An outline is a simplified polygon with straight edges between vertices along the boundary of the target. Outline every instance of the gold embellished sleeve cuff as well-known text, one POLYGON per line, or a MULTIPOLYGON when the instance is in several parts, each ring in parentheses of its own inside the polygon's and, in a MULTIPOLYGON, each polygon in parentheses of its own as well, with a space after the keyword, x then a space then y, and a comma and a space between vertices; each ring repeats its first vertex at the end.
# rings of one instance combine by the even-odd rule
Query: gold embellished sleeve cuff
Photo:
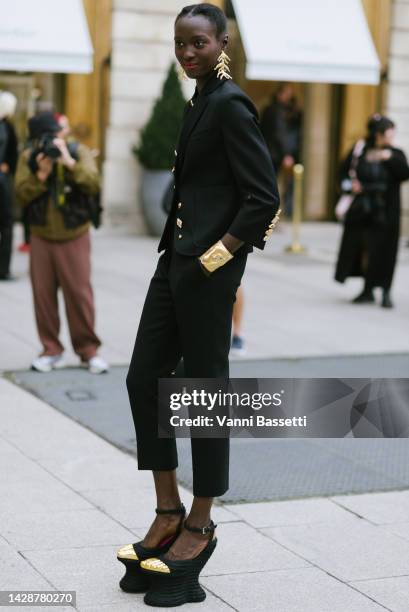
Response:
POLYGON ((200 261, 207 271, 211 273, 231 260, 233 256, 224 245, 222 241, 220 240, 199 257, 200 261))

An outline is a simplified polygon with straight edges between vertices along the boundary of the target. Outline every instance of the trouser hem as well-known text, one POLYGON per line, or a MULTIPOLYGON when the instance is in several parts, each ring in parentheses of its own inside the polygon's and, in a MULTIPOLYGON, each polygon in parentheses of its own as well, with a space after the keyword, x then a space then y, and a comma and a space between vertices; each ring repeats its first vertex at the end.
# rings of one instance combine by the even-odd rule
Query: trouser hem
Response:
POLYGON ((161 471, 172 471, 178 468, 178 464, 176 464, 170 467, 167 465, 165 466, 161 464, 152 465, 140 464, 138 462, 138 470, 161 471))
POLYGON ((196 497, 219 497, 223 495, 228 491, 229 487, 228 486, 221 489, 198 489, 194 488, 193 491, 193 495, 196 497))

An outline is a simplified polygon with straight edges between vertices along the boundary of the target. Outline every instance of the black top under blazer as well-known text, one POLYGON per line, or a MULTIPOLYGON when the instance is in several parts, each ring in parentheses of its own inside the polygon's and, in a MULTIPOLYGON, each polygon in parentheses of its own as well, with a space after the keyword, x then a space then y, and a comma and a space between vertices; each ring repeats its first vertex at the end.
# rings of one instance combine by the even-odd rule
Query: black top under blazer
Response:
POLYGON ((175 155, 174 180, 174 196, 171 209, 158 248, 159 252, 170 246, 173 232, 174 246, 179 254, 193 256, 200 255, 228 232, 245 243, 242 248, 252 252, 254 246, 263 250, 270 232, 266 234, 279 206, 279 196, 271 157, 259 128, 258 115, 256 108, 244 92, 230 80, 219 80, 215 72, 209 79, 200 93, 196 90, 193 97, 186 106, 175 155))

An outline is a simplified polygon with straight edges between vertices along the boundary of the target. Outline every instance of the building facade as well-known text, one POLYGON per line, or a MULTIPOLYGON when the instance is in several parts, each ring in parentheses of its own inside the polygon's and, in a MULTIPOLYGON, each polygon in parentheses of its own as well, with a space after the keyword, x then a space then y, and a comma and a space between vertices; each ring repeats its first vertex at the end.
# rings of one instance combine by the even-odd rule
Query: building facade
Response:
MULTIPOLYGON (((150 115, 154 101, 159 96, 170 63, 174 60, 173 27, 176 14, 187 4, 186 0, 82 0, 94 49, 94 71, 89 74, 62 74, 0 72, 0 88, 13 90, 20 101, 16 120, 20 135, 24 137, 26 119, 37 109, 54 108, 68 115, 77 137, 96 150, 103 174, 103 196, 107 221, 114 225, 126 223, 135 233, 144 234, 146 228, 140 205, 141 168, 132 151, 139 140, 140 131, 150 115)), ((303 159, 305 167, 304 202, 304 218, 314 220, 333 218, 333 209, 337 194, 337 170, 340 160, 355 141, 364 134, 367 117, 374 112, 385 112, 396 121, 398 128, 397 144, 409 152, 409 0, 361 0, 382 67, 382 78, 379 86, 357 85, 334 85, 322 83, 294 83, 304 111, 303 140, 303 159)), ((270 81, 250 81, 245 78, 246 59, 231 0, 212 0, 226 11, 229 17, 229 52, 234 79, 250 96, 261 111, 279 83, 270 81)), ((404 186, 403 231, 409 235, 409 186, 404 186)), ((194 88, 193 81, 183 84, 186 96, 190 96, 194 88)))
MULTIPOLYGON (((138 143, 139 132, 147 120, 152 109, 153 103, 160 93, 170 63, 174 60, 173 49, 173 25, 176 14, 187 4, 185 0, 113 0, 112 23, 111 87, 109 123, 106 135, 106 156, 104 166, 104 199, 110 220, 114 224, 128 223, 139 233, 144 233, 146 228, 139 204, 141 169, 132 152, 133 146, 138 143)), ((192 83, 186 94, 192 91, 192 83)))
MULTIPOLYGON (((295 84, 304 108, 304 140, 305 188, 304 215, 306 219, 331 219, 336 193, 336 174, 340 159, 357 138, 363 135, 368 116, 374 112, 387 112, 398 123, 398 144, 409 152, 409 111, 406 105, 409 92, 409 0, 363 0, 367 20, 382 66, 382 78, 379 86, 354 85, 295 84)), ((173 24, 175 15, 187 2, 178 0, 113 0, 112 15, 112 43, 111 90, 109 124, 106 136, 106 156, 104 164, 104 196, 110 219, 116 224, 127 220, 137 232, 144 233, 146 229, 139 205, 139 195, 141 170, 132 153, 132 146, 138 142, 138 134, 148 117, 154 100, 159 94, 166 72, 173 57, 173 24)), ((252 98, 260 110, 266 104, 278 83, 263 81, 247 81, 244 75, 245 58, 235 18, 229 20, 230 48, 234 77, 252 98)), ((405 187, 404 208, 404 230, 408 233, 409 193, 405 187)), ((215 3, 226 10, 226 1, 220 0, 215 3)))
MULTIPOLYGON (((398 143, 409 156, 409 0, 395 0, 392 7, 391 19, 388 76, 388 82, 386 96, 385 107, 387 114, 391 116, 398 126, 398 143)), ((409 184, 404 184, 403 190, 402 230, 405 235, 409 236, 409 184)))

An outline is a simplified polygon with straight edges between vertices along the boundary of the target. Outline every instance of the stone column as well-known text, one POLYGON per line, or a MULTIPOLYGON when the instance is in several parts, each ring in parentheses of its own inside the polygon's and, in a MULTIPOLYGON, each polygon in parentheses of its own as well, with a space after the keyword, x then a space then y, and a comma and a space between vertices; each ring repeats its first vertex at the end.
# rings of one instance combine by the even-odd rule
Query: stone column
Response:
MULTIPOLYGON (((397 123, 397 138, 396 143, 409 157, 409 0, 394 0, 392 11, 392 18, 391 41, 389 60, 389 81, 387 94, 386 113, 397 123)), ((403 235, 409 235, 409 183, 405 183, 402 192, 403 200, 402 227, 403 235)))
POLYGON ((330 145, 331 99, 331 85, 312 83, 306 85, 305 94, 304 128, 303 135, 304 140, 303 157, 305 165, 304 206, 304 218, 311 220, 325 219, 327 215, 328 181, 329 177, 330 145))
MULTIPOLYGON (((107 219, 112 225, 125 224, 141 235, 146 230, 140 207, 139 198, 141 169, 132 152, 132 148, 138 141, 139 133, 149 116, 154 101, 159 95, 170 64, 174 58, 173 27, 175 16, 187 4, 186 0, 113 0, 112 29, 112 51, 110 117, 106 137, 106 156, 104 166, 104 203, 107 219)), ((186 96, 192 91, 192 85, 189 81, 186 96)))

